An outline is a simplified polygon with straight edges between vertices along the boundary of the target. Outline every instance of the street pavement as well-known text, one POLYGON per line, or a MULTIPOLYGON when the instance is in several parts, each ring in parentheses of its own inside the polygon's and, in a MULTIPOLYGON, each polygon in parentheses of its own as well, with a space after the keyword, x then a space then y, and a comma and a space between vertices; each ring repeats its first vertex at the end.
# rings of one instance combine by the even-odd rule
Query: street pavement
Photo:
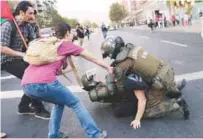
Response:
MULTIPOLYGON (((84 104, 95 120, 100 128, 108 131, 108 137, 111 138, 184 138, 202 138, 203 136, 202 128, 203 122, 203 111, 202 107, 203 97, 203 41, 198 33, 193 33, 161 32, 158 31, 152 32, 149 30, 125 29, 121 29, 109 32, 109 36, 122 36, 126 43, 129 42, 142 47, 153 54, 169 63, 174 68, 176 75, 176 81, 185 78, 189 81, 183 92, 183 97, 187 100, 191 114, 190 120, 184 121, 180 113, 173 113, 163 118, 154 120, 142 120, 142 128, 138 130, 134 130, 129 126, 134 117, 118 118, 114 117, 112 112, 112 108, 110 104, 93 103, 89 100, 87 92, 84 91, 75 83, 72 73, 66 74, 74 81, 71 83, 63 77, 59 77, 59 80, 71 89, 80 99, 84 104)), ((20 86, 20 80, 15 78, 4 72, 2 72, 1 81, 1 130, 8 133, 9 137, 14 138, 46 138, 48 130, 48 121, 38 119, 33 116, 25 116, 17 115, 16 109, 23 91, 20 86)), ((61 131, 68 132, 71 138, 82 138, 87 137, 81 128, 77 119, 70 109, 66 108, 64 112, 61 127, 61 131)), ((103 69, 81 58, 73 58, 78 68, 80 75, 84 74, 85 71, 96 68, 98 80, 104 80, 105 76, 107 72, 103 69)), ((84 48, 94 54, 97 58, 102 59, 100 51, 100 46, 103 39, 100 32, 93 34, 90 41, 85 40, 84 48)), ((45 103, 48 110, 51 110, 51 104, 45 103)), ((110 64, 111 60, 106 58, 105 62, 110 64)))

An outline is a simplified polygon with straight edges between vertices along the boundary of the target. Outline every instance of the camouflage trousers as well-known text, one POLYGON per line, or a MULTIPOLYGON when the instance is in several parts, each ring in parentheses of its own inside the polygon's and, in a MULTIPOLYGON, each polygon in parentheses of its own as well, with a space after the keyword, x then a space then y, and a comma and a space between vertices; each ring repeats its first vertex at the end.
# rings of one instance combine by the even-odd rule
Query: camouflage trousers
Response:
MULTIPOLYGON (((163 88, 165 89, 168 96, 177 97, 175 96, 180 96, 180 92, 177 86, 177 85, 174 80, 174 71, 168 64, 164 63, 163 63, 161 67, 158 70, 158 72, 155 78, 161 83, 162 87, 160 87, 160 89, 163 88)), ((155 84, 154 84, 155 86, 157 85, 155 84)))
POLYGON ((145 112, 143 117, 146 119, 151 118, 157 118, 165 116, 167 114, 171 113, 175 111, 181 111, 182 109, 177 102, 177 100, 175 99, 164 100, 165 92, 164 90, 159 90, 151 89, 147 97, 148 97, 146 108, 145 112))

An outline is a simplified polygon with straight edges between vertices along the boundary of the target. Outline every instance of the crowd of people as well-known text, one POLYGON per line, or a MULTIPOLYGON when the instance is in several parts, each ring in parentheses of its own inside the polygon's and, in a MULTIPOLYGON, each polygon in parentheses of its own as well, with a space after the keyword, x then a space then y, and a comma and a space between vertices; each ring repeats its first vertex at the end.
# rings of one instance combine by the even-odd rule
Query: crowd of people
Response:
POLYGON ((192 15, 190 15, 187 13, 181 14, 171 15, 169 20, 167 22, 166 16, 162 13, 157 13, 155 16, 154 21, 153 19, 149 19, 148 22, 148 26, 153 30, 155 28, 164 28, 170 26, 170 25, 175 27, 176 26, 180 25, 186 27, 191 26, 192 24, 192 15))

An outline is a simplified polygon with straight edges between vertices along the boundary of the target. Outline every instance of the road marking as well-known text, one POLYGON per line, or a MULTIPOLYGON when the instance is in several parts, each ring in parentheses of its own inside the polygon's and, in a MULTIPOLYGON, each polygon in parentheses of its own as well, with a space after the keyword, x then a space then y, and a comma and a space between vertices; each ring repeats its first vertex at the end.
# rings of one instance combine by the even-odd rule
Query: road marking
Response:
MULTIPOLYGON (((1 91, 0 94, 0 99, 4 99, 15 98, 21 98, 23 94, 23 90, 13 90, 11 91, 1 91)), ((82 93, 80 92, 85 92, 85 90, 84 90, 79 86, 67 86, 67 88, 71 90, 73 92, 82 93)))
POLYGON ((17 78, 15 76, 11 75, 7 76, 5 76, 0 78, 2 80, 8 79, 17 78))
POLYGON ((149 39, 149 37, 145 36, 138 36, 141 38, 145 39, 149 39))
POLYGON ((188 45, 174 42, 165 40, 161 40, 161 42, 162 42, 175 45, 183 47, 188 47, 188 45))
POLYGON ((199 72, 190 73, 186 74, 178 75, 175 76, 175 80, 178 81, 184 79, 188 80, 186 81, 191 81, 196 80, 203 79, 203 71, 199 71, 199 72))
MULTIPOLYGON (((186 79, 187 81, 200 80, 198 79, 203 79, 203 71, 199 71, 199 72, 190 73, 186 74, 176 75, 175 78, 176 81, 181 81, 179 80, 186 79)), ((18 98, 22 97, 23 93, 23 91, 21 90, 15 90, 13 91, 1 91, 0 94, 0 99, 18 98)), ((79 86, 67 86, 67 88, 71 90, 73 92, 79 92, 77 93, 86 92, 79 86)))

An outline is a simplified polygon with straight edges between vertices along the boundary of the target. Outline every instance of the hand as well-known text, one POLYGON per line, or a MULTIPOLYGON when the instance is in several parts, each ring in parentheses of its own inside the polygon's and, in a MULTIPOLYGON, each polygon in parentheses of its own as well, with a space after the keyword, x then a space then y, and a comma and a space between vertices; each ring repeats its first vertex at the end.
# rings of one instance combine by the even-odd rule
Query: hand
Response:
POLYGON ((141 128, 141 124, 139 120, 135 120, 131 122, 130 126, 133 126, 134 129, 138 129, 141 128))
POLYGON ((113 74, 113 67, 108 67, 107 70, 109 74, 113 74))
POLYGON ((56 72, 56 75, 62 75, 63 74, 62 69, 58 69, 56 72))
POLYGON ((66 69, 68 65, 67 62, 65 62, 62 67, 63 71, 64 70, 66 69))

